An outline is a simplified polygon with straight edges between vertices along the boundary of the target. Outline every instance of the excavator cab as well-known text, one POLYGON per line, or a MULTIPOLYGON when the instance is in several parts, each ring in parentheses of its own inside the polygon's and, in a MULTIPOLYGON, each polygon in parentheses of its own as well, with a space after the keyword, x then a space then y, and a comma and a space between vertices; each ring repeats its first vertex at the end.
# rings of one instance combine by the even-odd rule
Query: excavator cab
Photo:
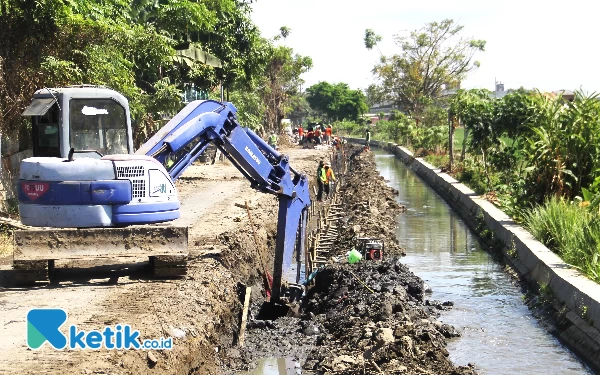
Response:
POLYGON ((73 158, 92 158, 99 159, 104 155, 127 154, 133 153, 133 143, 128 102, 126 98, 114 91, 103 87, 88 85, 60 88, 44 88, 35 92, 32 102, 22 115, 31 117, 32 125, 33 157, 57 157, 68 158, 69 152, 73 148, 73 158))

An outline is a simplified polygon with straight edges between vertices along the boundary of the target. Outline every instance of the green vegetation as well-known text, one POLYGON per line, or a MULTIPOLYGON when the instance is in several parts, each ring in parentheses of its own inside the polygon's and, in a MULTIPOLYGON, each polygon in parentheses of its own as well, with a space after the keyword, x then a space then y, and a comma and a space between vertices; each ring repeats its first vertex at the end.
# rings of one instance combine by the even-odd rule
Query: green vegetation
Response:
POLYGON ((235 100, 244 124, 260 131, 278 129, 302 83, 300 76, 313 66, 311 58, 294 54, 292 49, 281 44, 292 30, 282 26, 278 35, 266 40, 251 20, 251 4, 244 0, 212 0, 199 2, 194 0, 111 0, 99 2, 90 0, 45 0, 35 1, 1 0, 0 5, 0 27, 4 31, 0 43, 0 129, 6 137, 15 137, 20 128, 25 135, 27 123, 20 116, 36 89, 77 84, 95 84, 110 87, 124 94, 129 100, 138 144, 163 125, 162 119, 175 113, 183 107, 183 92, 192 90, 194 96, 219 98, 221 82, 227 99, 235 100), (206 54, 212 56, 203 61, 194 57, 206 54))
POLYGON ((551 198, 545 203, 525 213, 524 222, 529 231, 539 240, 550 248, 555 250, 564 261, 578 268, 592 280, 600 283, 600 216, 597 210, 591 210, 578 204, 557 198, 551 198))
POLYGON ((329 122, 334 121, 347 120, 358 121, 361 115, 365 113, 368 109, 365 99, 365 95, 359 90, 351 90, 347 84, 343 83, 331 84, 327 82, 320 82, 307 88, 307 94, 306 99, 310 106, 316 113, 319 116, 329 122))
POLYGON ((469 134, 465 152, 452 169, 457 179, 502 208, 518 222, 523 222, 531 231, 534 236, 555 252, 566 262, 578 268, 594 281, 599 281, 600 231, 597 204, 588 204, 600 200, 600 102, 596 95, 586 95, 578 91, 572 100, 535 92, 517 91, 497 100, 483 90, 460 91, 451 101, 450 116, 456 116, 469 134))
MULTIPOLYGON (((600 198, 600 97, 577 92, 573 99, 519 89, 498 100, 488 89, 459 90, 448 99, 441 95, 442 90, 455 88, 479 63, 472 61, 475 53, 484 49, 485 42, 458 37, 462 29, 451 20, 431 23, 405 37, 396 38, 401 53, 390 56, 381 56, 381 62, 373 68, 377 83, 364 90, 369 104, 389 102, 401 111, 372 126, 374 139, 392 141, 411 148, 417 156, 425 156, 426 161, 451 172, 456 178, 500 207, 517 221, 525 224, 533 234, 568 263, 580 269, 592 279, 600 282, 598 260, 600 256, 600 221, 598 209, 600 198), (453 66, 461 69, 448 69, 453 66)), ((365 31, 364 42, 367 49, 374 49, 382 39, 371 29, 365 31)), ((363 136, 365 124, 344 126, 351 135, 363 136)))

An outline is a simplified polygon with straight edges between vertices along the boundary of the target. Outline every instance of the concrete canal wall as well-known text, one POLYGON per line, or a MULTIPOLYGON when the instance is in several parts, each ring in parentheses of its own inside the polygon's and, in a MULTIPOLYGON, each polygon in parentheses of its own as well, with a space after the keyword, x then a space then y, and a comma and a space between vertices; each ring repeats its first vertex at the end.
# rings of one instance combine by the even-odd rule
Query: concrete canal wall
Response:
MULTIPOLYGON (((420 158, 414 158, 412 153, 405 148, 389 142, 372 141, 371 144, 385 149, 398 157, 443 197, 446 201, 463 219, 473 229, 481 228, 483 222, 494 236, 504 244, 504 254, 507 260, 528 282, 537 284, 545 290, 549 289, 558 302, 554 304, 556 323, 555 335, 576 353, 587 361, 596 372, 600 372, 600 286, 570 267, 544 245, 538 241, 528 232, 490 202, 479 197, 474 191, 420 158)), ((348 142, 364 144, 364 139, 346 138, 348 142)))

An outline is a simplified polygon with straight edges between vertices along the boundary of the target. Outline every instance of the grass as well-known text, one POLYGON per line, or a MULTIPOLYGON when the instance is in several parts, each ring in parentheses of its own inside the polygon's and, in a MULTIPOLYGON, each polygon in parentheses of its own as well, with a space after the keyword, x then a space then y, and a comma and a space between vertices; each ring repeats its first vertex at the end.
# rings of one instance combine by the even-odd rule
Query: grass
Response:
POLYGON ((560 199, 552 198, 543 205, 537 207, 525 213, 524 222, 531 234, 562 258, 565 262, 577 268, 595 282, 600 282, 600 215, 576 204, 560 199))
POLYGON ((444 154, 436 155, 438 154, 431 154, 433 155, 428 155, 424 157, 424 160, 428 163, 436 167, 440 167, 447 166, 449 162, 449 156, 444 154))

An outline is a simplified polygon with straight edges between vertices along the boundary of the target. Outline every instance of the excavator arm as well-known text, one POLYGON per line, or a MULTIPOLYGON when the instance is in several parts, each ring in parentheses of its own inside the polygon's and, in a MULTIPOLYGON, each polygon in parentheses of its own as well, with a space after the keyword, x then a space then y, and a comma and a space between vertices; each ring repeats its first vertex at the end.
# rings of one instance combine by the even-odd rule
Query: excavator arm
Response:
POLYGON ((306 229, 307 209, 310 205, 308 181, 305 175, 300 174, 290 167, 288 157, 277 152, 250 129, 241 127, 238 123, 235 114, 237 110, 231 103, 221 103, 214 101, 197 101, 189 104, 135 153, 151 156, 163 164, 173 180, 177 179, 202 153, 210 143, 214 143, 232 163, 250 182, 254 189, 277 196, 279 203, 277 231, 273 279, 273 300, 279 300, 283 272, 288 269, 292 261, 292 256, 295 248, 301 255, 304 251, 304 236, 306 229))

